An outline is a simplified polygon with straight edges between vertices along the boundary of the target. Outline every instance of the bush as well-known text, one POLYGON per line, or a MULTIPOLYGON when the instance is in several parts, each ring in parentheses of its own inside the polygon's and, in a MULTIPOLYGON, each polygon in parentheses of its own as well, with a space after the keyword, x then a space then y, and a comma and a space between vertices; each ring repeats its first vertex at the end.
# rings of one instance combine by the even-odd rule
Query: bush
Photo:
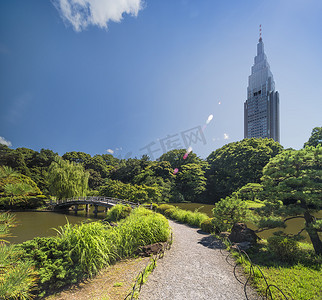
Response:
POLYGON ((175 208, 175 206, 167 204, 162 204, 160 205, 156 208, 157 212, 162 213, 160 214, 164 214, 165 211, 169 209, 175 208))
POLYGON ((288 262, 294 262, 296 259, 299 253, 299 246, 298 242, 294 239, 283 236, 273 236, 268 238, 268 248, 274 253, 276 257, 283 261, 288 262))
POLYGON ((125 206, 121 204, 118 204, 114 206, 107 212, 105 220, 109 222, 116 222, 129 216, 132 210, 132 207, 130 206, 125 206))
POLYGON ((213 233, 215 230, 215 228, 212 222, 213 218, 209 218, 204 220, 200 223, 200 225, 201 229, 205 232, 209 233, 213 233))
POLYGON ((19 197, 6 197, 0 198, 0 210, 21 209, 34 209, 42 206, 46 204, 45 203, 46 196, 42 195, 37 195, 39 196, 27 196, 23 198, 18 196, 19 197))
POLYGON ((250 217, 250 213, 245 202, 239 199, 236 193, 233 193, 231 197, 226 197, 225 199, 221 199, 215 206, 212 211, 213 213, 213 223, 216 228, 220 231, 229 231, 235 223, 248 221, 250 217))

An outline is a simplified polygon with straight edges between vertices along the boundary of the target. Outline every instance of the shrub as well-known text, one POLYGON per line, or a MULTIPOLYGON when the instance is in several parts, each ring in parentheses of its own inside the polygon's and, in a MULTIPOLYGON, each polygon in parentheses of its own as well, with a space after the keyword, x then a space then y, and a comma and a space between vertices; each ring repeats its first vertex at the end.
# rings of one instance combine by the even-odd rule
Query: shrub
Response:
POLYGON ((27 196, 23 198, 19 197, 6 197, 0 198, 0 209, 2 210, 15 209, 34 209, 42 206, 45 205, 45 200, 47 198, 43 195, 39 195, 37 196, 27 196))
POLYGON ((171 208, 175 208, 175 206, 167 204, 162 204, 157 207, 157 212, 164 214, 165 211, 171 208))
POLYGON ((120 204, 118 204, 114 206, 107 212, 105 220, 109 222, 116 222, 129 216, 132 210, 132 208, 131 206, 127 206, 120 204))
POLYGON ((298 242, 294 239, 283 236, 273 236, 268 238, 268 248, 274 253, 276 257, 283 261, 287 262, 291 262, 295 261, 299 253, 299 246, 298 242))
POLYGON ((225 199, 221 199, 215 206, 212 211, 213 213, 213 223, 216 228, 220 231, 229 231, 235 223, 240 222, 244 222, 250 219, 250 213, 245 202, 239 199, 235 192, 231 197, 226 197, 225 199))
POLYGON ((211 233, 215 231, 215 228, 212 222, 213 218, 209 218, 204 220, 200 223, 200 226, 201 228, 204 232, 211 233))

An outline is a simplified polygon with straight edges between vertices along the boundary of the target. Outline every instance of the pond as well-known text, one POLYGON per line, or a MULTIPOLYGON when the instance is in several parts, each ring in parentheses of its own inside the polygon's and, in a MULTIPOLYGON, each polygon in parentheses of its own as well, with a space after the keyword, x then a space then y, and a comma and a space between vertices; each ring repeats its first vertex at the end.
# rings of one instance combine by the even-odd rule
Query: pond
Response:
MULTIPOLYGON (((262 232, 258 233, 258 235, 262 238, 266 239, 273 234, 273 232, 281 230, 289 234, 295 234, 299 232, 304 226, 304 219, 300 218, 296 219, 293 219, 286 222, 287 226, 285 229, 281 228, 266 230, 262 232)), ((214 208, 214 205, 195 203, 170 203, 168 204, 174 205, 182 209, 193 211, 199 208, 199 211, 205 213, 210 217, 212 217, 212 208, 214 208)), ((302 234, 307 242, 311 242, 308 235, 305 230, 302 234)), ((322 210, 314 214, 315 217, 322 218, 322 210)), ((256 228, 257 227, 250 223, 247 223, 248 227, 255 230, 256 228)))
POLYGON ((12 212, 16 217, 16 227, 10 229, 11 237, 6 238, 9 242, 14 243, 21 243, 28 240, 35 238, 33 237, 55 236, 58 232, 52 228, 58 229, 59 227, 64 225, 68 222, 72 224, 80 223, 84 221, 93 221, 98 219, 102 219, 106 216, 104 212, 100 212, 96 218, 93 213, 93 209, 92 208, 87 216, 85 211, 79 211, 76 216, 74 212, 57 213, 59 212, 12 212))

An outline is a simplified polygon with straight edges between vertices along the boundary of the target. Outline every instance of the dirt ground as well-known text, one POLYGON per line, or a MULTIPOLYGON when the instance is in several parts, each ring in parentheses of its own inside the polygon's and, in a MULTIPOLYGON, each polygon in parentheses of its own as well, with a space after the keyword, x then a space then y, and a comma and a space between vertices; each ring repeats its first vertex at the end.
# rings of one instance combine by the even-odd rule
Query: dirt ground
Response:
POLYGON ((58 294, 47 297, 46 300, 123 300, 131 290, 137 276, 146 266, 150 260, 148 256, 147 258, 140 258, 124 260, 117 263, 101 271, 99 275, 92 279, 84 281, 76 286, 74 286, 69 289, 58 294))

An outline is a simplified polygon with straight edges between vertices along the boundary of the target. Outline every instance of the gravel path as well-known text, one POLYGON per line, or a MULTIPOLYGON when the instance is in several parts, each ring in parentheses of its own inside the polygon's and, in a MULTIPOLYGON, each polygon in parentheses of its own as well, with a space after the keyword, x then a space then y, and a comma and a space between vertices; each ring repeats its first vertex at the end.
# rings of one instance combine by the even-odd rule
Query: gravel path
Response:
POLYGON ((242 300, 246 299, 242 285, 235 278, 233 272, 233 267, 226 262, 225 257, 220 252, 221 245, 211 236, 202 232, 198 229, 189 227, 169 220, 171 226, 174 234, 174 241, 171 250, 166 252, 163 259, 158 260, 156 269, 149 276, 147 281, 142 287, 139 300, 188 300, 217 299, 242 300))

